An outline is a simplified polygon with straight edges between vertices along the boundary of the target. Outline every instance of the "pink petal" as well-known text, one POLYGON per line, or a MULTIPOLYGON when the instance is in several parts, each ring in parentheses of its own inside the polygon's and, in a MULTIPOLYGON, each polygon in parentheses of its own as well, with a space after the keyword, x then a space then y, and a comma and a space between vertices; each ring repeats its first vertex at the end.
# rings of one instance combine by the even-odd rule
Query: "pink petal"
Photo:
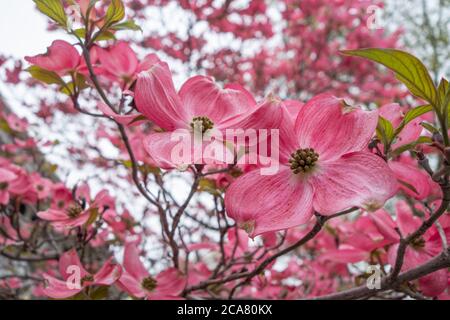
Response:
POLYGON ((148 54, 141 62, 138 67, 137 72, 138 73, 149 70, 152 66, 160 61, 156 54, 148 54))
POLYGON ((184 289, 186 285, 187 281, 186 277, 178 270, 175 268, 170 268, 160 273, 156 276, 157 286, 155 290, 155 295, 168 296, 176 296, 180 294, 184 289))
POLYGON ((141 121, 134 121, 141 115, 137 113, 136 113, 125 115, 118 114, 112 111, 107 105, 100 101, 97 105, 101 112, 105 115, 110 117, 120 124, 127 126, 131 124, 131 123, 134 125, 138 125, 142 123, 142 119, 141 121))
POLYGON ((418 217, 414 216, 412 211, 407 203, 403 201, 396 202, 396 207, 397 223, 400 230, 403 236, 406 236, 416 231, 421 225, 421 221, 418 217))
POLYGON ((144 139, 144 148, 157 165, 159 167, 165 169, 171 169, 175 167, 192 163, 193 161, 191 150, 191 134, 187 131, 180 136, 180 140, 174 140, 173 132, 151 134, 144 139), (186 153, 177 153, 173 156, 172 152, 176 152, 176 146, 182 144, 181 140, 186 143, 184 149, 186 153), (177 161, 176 155, 179 156, 180 161, 177 161))
POLYGON ((125 270, 133 277, 139 281, 149 276, 148 272, 141 262, 139 257, 139 253, 137 247, 135 243, 126 243, 124 253, 124 258, 123 265, 125 270))
POLYGON ((444 269, 441 269, 419 279, 419 286, 421 290, 424 295, 434 297, 440 294, 449 288, 447 281, 448 275, 448 271, 444 269))
POLYGON ((324 254, 320 255, 319 259, 323 260, 327 260, 340 263, 355 263, 366 260, 369 256, 369 253, 363 250, 355 248, 348 248, 346 249, 341 249, 327 250, 324 254))
POLYGON ((258 129, 278 129, 280 125, 283 118, 283 114, 281 110, 283 103, 279 101, 268 99, 259 104, 255 107, 249 108, 249 112, 245 113, 237 122, 231 121, 228 122, 224 125, 228 128, 231 127, 233 128, 246 129, 248 128, 257 130, 258 129))
POLYGON ((51 46, 47 48, 47 53, 31 57, 25 57, 25 60, 32 64, 36 65, 44 69, 62 74, 66 73, 66 72, 71 70, 75 70, 80 63, 80 55, 73 45, 65 41, 59 40, 55 40, 51 46))
POLYGON ((369 216, 375 224, 376 227, 386 240, 388 240, 392 242, 395 242, 399 240, 399 236, 395 230, 396 226, 395 222, 393 220, 389 214, 385 211, 381 209, 382 210, 377 210, 377 211, 370 214, 369 216))
POLYGON ((285 100, 284 103, 293 121, 295 122, 301 109, 304 105, 304 103, 294 100, 285 100))
POLYGON ((69 289, 68 283, 66 281, 62 281, 51 276, 47 274, 43 274, 46 281, 46 287, 42 290, 45 295, 51 298, 56 299, 63 299, 71 297, 79 293, 83 288, 77 289, 69 289))
POLYGON ((248 92, 244 91, 246 89, 236 87, 225 89, 220 88, 210 77, 200 76, 194 76, 186 81, 178 92, 184 107, 187 111, 190 118, 198 116, 207 116, 216 126, 221 127, 220 124, 247 111, 255 105, 249 104, 248 92))
MULTIPOLYGON (((418 280, 420 289, 424 295, 431 296, 436 296, 438 295, 447 289, 447 269, 442 269, 423 277, 418 280)), ((413 248, 409 247, 405 251, 404 261, 401 270, 403 272, 409 270, 425 263, 431 259, 432 257, 427 254, 424 250, 420 249, 417 250, 413 248)), ((391 265, 395 265, 397 254, 399 244, 395 244, 389 248, 388 255, 388 260, 391 265)))
POLYGON ((59 262, 59 269, 61 276, 62 274, 63 279, 67 279, 70 276, 74 274, 74 272, 71 268, 77 267, 81 278, 89 274, 84 268, 80 260, 77 251, 74 249, 70 249, 72 250, 68 251, 61 255, 59 262))
POLYGON ((111 285, 117 281, 120 277, 122 273, 122 269, 120 265, 117 264, 112 262, 113 258, 109 258, 105 263, 101 269, 94 275, 94 283, 98 285, 111 285))
POLYGON ((392 170, 399 181, 399 186, 403 192, 404 192, 409 196, 416 198, 414 199, 422 200, 428 197, 433 189, 433 182, 428 174, 417 167, 400 161, 390 161, 389 166, 392 170), (411 185, 414 189, 410 188, 411 185))
POLYGON ((0 183, 3 182, 8 182, 16 179, 17 177, 17 175, 11 171, 10 171, 6 169, 0 168, 0 183))
POLYGON ((89 210, 85 211, 75 218, 71 218, 67 217, 66 220, 53 221, 53 225, 56 227, 69 228, 73 228, 81 226, 87 223, 91 215, 89 210))
POLYGON ((61 221, 66 220, 69 218, 66 212, 61 210, 51 209, 46 210, 48 211, 42 211, 37 213, 37 216, 42 219, 44 220, 51 221, 61 221))
POLYGON ((238 91, 246 96, 247 100, 246 105, 255 106, 257 103, 253 95, 247 90, 244 87, 237 83, 229 83, 224 86, 225 89, 229 89, 238 91))
POLYGON ((300 147, 298 143, 298 139, 295 132, 295 119, 292 118, 292 116, 286 107, 282 107, 281 112, 283 116, 280 127, 280 132, 279 136, 280 140, 280 146, 279 150, 280 158, 280 163, 287 164, 289 159, 291 158, 291 154, 297 150, 300 147))
POLYGON ((344 154, 355 151, 361 151, 367 148, 368 143, 376 129, 378 119, 378 115, 377 111, 367 112, 360 109, 347 106, 344 101, 328 94, 322 94, 313 98, 301 108, 296 121, 295 128, 301 148, 313 148, 319 155, 321 160, 329 160, 336 159, 344 154))
POLYGON ((127 292, 130 296, 138 298, 143 298, 146 296, 147 292, 142 288, 140 280, 137 279, 130 274, 124 270, 120 278, 116 283, 123 291, 127 292))
POLYGON ((4 190, 0 190, 0 204, 7 205, 9 203, 10 197, 9 192, 4 190))
POLYGON ((108 72, 118 78, 122 78, 126 77, 131 78, 137 70, 138 64, 138 60, 135 53, 126 42, 122 41, 118 41, 115 45, 110 47, 106 49, 100 49, 98 52, 100 62, 103 68, 108 72))
POLYGON ((345 155, 337 160, 325 163, 319 163, 318 173, 311 177, 311 183, 314 189, 314 209, 320 213, 326 215, 335 213, 354 206, 361 207, 371 210, 379 208, 390 198, 395 194, 398 188, 397 182, 392 172, 384 161, 377 156, 367 152, 356 152, 345 155))
POLYGON ((158 61, 147 71, 141 72, 138 76, 135 88, 135 100, 137 109, 148 118, 160 127, 169 131, 178 128, 188 128, 190 120, 187 119, 184 108, 182 106, 181 101, 176 92, 172 80, 172 76, 168 66, 165 62, 158 61))
POLYGON ((239 227, 247 231, 251 238, 266 232, 281 230, 297 226, 307 222, 311 217, 313 213, 312 208, 312 190, 309 184, 294 176, 291 172, 290 168, 282 166, 277 174, 268 176, 261 176, 259 170, 254 170, 240 177, 229 187, 225 196, 225 201, 228 215, 236 221, 239 227))

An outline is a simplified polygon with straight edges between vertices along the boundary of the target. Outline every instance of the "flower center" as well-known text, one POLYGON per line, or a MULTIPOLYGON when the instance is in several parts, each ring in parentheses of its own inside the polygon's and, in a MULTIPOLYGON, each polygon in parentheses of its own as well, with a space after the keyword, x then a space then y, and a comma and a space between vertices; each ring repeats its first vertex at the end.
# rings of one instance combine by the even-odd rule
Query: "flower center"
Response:
POLYGON ((86 282, 92 282, 94 281, 94 277, 91 275, 87 275, 85 276, 81 279, 81 283, 82 287, 86 282))
POLYGON ((306 148, 304 149, 299 149, 295 152, 291 154, 291 158, 289 161, 290 167, 295 175, 301 172, 306 173, 313 169, 316 163, 319 158, 319 154, 315 152, 313 148, 306 148))
POLYGON ((80 205, 76 204, 72 206, 71 206, 66 210, 67 216, 69 216, 71 218, 75 218, 79 216, 82 213, 83 209, 80 205))
POLYGON ((202 116, 198 116, 193 118, 191 124, 190 123, 191 128, 195 131, 204 133, 208 130, 212 129, 214 127, 214 123, 207 117, 202 116))
POLYGON ((6 182, 1 182, 0 185, 0 190, 6 190, 8 186, 8 183, 6 182))
POLYGON ((420 238, 415 239, 411 244, 411 246, 415 249, 420 249, 424 247, 425 245, 425 241, 424 239, 420 237, 420 238))
POLYGON ((153 291, 157 286, 157 282, 154 278, 150 277, 146 277, 148 278, 144 278, 141 285, 142 285, 143 288, 149 291, 153 291))

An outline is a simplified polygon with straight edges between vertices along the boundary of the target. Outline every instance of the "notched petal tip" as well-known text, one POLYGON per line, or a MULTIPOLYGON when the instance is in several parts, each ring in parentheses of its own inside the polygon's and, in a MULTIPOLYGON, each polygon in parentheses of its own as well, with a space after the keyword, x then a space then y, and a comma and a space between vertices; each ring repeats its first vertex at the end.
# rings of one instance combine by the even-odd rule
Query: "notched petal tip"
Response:
POLYGON ((254 233, 256 225, 256 221, 254 220, 247 220, 249 221, 240 222, 239 221, 238 226, 241 230, 242 229, 252 238, 254 237, 254 233))

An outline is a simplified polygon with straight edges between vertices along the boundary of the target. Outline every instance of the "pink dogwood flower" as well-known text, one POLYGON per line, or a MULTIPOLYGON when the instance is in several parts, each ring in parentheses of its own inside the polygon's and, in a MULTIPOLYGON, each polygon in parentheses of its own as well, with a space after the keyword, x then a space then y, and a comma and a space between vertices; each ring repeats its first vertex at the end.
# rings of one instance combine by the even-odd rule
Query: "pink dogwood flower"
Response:
POLYGON ((127 88, 136 78, 137 74, 150 68, 158 59, 154 54, 147 55, 142 62, 139 62, 135 52, 131 48, 127 42, 119 41, 115 44, 105 49, 101 48, 98 49, 98 55, 100 66, 98 69, 99 73, 104 76, 113 81, 119 81, 124 88, 127 88))
POLYGON ((133 242, 129 242, 125 245, 123 267, 123 272, 118 282, 119 287, 133 297, 157 300, 172 299, 176 299, 184 289, 187 281, 185 277, 181 272, 174 268, 170 268, 160 273, 154 278, 151 276, 142 263, 139 258, 139 253, 135 243, 133 242))
MULTIPOLYGON (((373 217, 375 223, 379 229, 385 236, 385 238, 390 240, 391 245, 388 251, 388 263, 395 266, 400 239, 399 234, 395 231, 397 226, 403 237, 405 237, 414 232, 420 227, 422 223, 419 217, 414 216, 410 208, 406 202, 401 201, 396 204, 396 215, 397 219, 395 223, 389 215, 378 215, 373 217)), ((401 271, 406 271, 425 263, 440 253, 442 249, 442 240, 437 228, 433 225, 423 236, 415 240, 406 250, 401 271)), ((424 276, 418 280, 419 287, 423 294, 427 296, 437 296, 446 290, 448 285, 448 272, 445 268, 424 276)), ((450 227, 448 223, 443 223, 450 220, 445 216, 440 219, 447 242, 450 240, 450 227)))
POLYGON ((377 111, 368 112, 348 106, 344 101, 328 94, 323 94, 313 98, 300 109, 294 126, 284 124, 280 133, 280 168, 276 174, 263 176, 256 170, 239 177, 227 190, 225 201, 228 215, 252 237, 267 232, 291 228, 308 222, 315 211, 323 215, 329 215, 355 206, 373 210, 382 206, 384 202, 396 193, 398 186, 393 173, 382 159, 366 150, 368 143, 376 128, 378 116, 377 111))
MULTIPOLYGON (((89 73, 86 63, 84 59, 73 45, 63 40, 55 40, 47 50, 47 52, 43 54, 39 54, 35 56, 28 56, 24 59, 31 64, 38 66, 43 69, 54 72, 61 76, 77 73, 85 75, 89 73)), ((94 45, 90 51, 91 59, 94 69, 97 69, 96 65, 98 60, 98 56, 99 48, 94 45)))
MULTIPOLYGON (((150 155, 161 168, 168 169, 181 165, 172 159, 172 152, 179 141, 173 138, 173 132, 179 129, 186 133, 187 140, 198 123, 203 134, 210 130, 216 130, 223 132, 228 128, 254 129, 278 127, 282 117, 278 102, 270 99, 257 105, 251 94, 239 85, 228 85, 221 89, 210 77, 200 76, 195 76, 187 80, 177 94, 174 86, 171 73, 167 64, 157 58, 148 70, 139 74, 136 83, 134 96, 137 109, 145 116, 166 132, 150 134, 143 144, 150 155)), ((192 159, 191 163, 205 162, 202 159, 192 159)))
POLYGON ((115 283, 120 278, 122 271, 121 266, 113 262, 112 261, 112 257, 106 261, 102 267, 94 274, 87 272, 81 263, 75 248, 62 255, 59 261, 59 270, 63 280, 58 279, 46 273, 44 277, 46 281, 46 285, 42 292, 47 296, 56 299, 65 299, 76 295, 86 288, 92 286, 109 286, 115 283))
POLYGON ((74 47, 74 46, 67 42, 62 40, 56 40, 47 48, 47 52, 45 54, 41 54, 31 57, 29 56, 25 57, 25 60, 30 63, 38 66, 44 69, 55 72, 61 75, 63 75, 75 70, 79 67, 81 60, 80 54, 78 52, 74 47))
POLYGON ((44 220, 50 221, 54 227, 63 229, 66 228, 73 228, 84 225, 92 218, 99 214, 101 210, 107 207, 111 207, 113 201, 106 190, 99 192, 93 200, 91 200, 88 185, 84 185, 77 190, 77 199, 68 204, 65 208, 50 208, 45 211, 41 211, 37 213, 38 217, 44 220))
POLYGON ((17 177, 17 175, 13 172, 9 170, 2 168, 0 168, 0 204, 6 205, 9 201, 10 195, 8 189, 10 182, 14 181, 17 177))

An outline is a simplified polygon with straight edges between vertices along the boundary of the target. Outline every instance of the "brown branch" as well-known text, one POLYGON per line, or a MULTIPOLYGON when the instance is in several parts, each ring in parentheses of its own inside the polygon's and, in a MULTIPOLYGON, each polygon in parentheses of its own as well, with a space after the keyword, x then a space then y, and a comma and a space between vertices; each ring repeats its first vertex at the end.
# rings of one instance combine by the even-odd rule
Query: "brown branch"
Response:
POLYGON ((361 286, 340 292, 315 298, 315 300, 336 300, 359 299, 374 295, 377 293, 393 289, 406 282, 412 281, 444 268, 450 267, 450 250, 448 249, 426 263, 415 268, 399 274, 395 281, 391 281, 389 277, 385 277, 381 282, 380 289, 370 289, 366 286, 361 286))

